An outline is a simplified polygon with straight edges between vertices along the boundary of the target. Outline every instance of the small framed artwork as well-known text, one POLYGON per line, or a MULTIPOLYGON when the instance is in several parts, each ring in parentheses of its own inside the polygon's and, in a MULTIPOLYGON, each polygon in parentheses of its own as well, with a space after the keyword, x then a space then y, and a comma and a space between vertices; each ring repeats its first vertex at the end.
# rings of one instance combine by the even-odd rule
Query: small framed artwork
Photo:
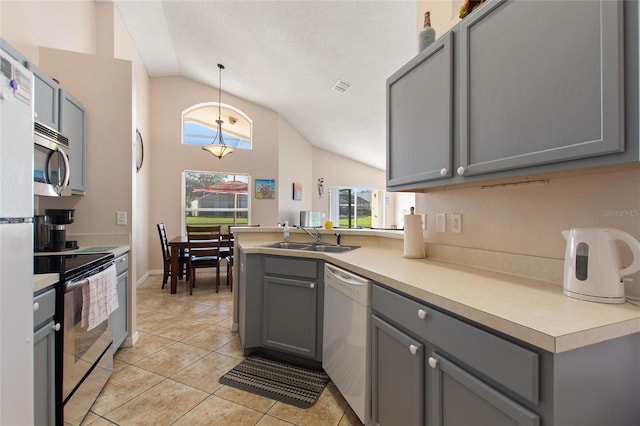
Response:
POLYGON ((302 185, 303 184, 294 182, 293 185, 293 200, 300 201, 302 200, 302 185))
POLYGON ((275 185, 275 179, 256 179, 255 184, 255 199, 275 199, 276 192, 275 185))

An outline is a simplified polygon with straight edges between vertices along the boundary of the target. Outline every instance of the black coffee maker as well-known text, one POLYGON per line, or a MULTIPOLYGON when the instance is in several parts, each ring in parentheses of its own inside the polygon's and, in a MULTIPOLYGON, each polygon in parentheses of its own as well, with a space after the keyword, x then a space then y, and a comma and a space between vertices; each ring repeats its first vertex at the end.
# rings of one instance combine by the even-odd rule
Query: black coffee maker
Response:
POLYGON ((66 225, 73 223, 74 219, 74 209, 45 209, 45 215, 35 216, 35 240, 34 245, 35 251, 60 251, 77 249, 77 241, 66 241, 66 225))

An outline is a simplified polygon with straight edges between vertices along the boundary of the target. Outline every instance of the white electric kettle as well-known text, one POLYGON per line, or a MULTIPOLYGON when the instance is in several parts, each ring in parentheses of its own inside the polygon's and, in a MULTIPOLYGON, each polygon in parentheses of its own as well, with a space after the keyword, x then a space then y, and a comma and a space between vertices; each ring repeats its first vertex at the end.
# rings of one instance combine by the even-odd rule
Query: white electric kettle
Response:
POLYGON ((606 303, 625 303, 625 291, 623 277, 640 271, 640 242, 630 235, 617 229, 597 228, 578 228, 561 231, 567 243, 566 247, 564 269, 564 295, 584 300, 606 303), (628 245, 633 255, 633 260, 630 266, 623 267, 615 242, 621 241, 628 245))

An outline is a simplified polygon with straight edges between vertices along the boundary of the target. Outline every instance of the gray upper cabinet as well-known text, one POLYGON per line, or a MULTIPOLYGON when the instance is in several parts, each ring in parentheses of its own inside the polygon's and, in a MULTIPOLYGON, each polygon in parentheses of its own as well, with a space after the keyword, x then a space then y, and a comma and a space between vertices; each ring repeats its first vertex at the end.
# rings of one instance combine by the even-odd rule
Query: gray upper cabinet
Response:
POLYGON ((39 122, 59 132, 59 91, 60 87, 58 83, 30 62, 26 62, 26 67, 34 73, 34 119, 39 122))
POLYGON ((388 79, 387 84, 387 176, 388 186, 394 186, 450 177, 451 173, 453 138, 452 140, 452 115, 453 33, 448 33, 388 79))
POLYGON ((639 57, 638 2, 605 0, 580 2, 565 0, 542 2, 514 0, 488 0, 387 80, 387 187, 391 190, 412 190, 449 185, 547 175, 581 169, 640 162, 638 114, 639 57))
POLYGON ((70 183, 73 195, 84 195, 86 182, 85 161, 86 131, 86 110, 82 103, 80 102, 64 89, 60 89, 60 132, 69 138, 71 154, 70 156, 71 168, 70 183))
POLYGON ((528 1, 501 0, 488 3, 462 21, 460 29, 460 162, 456 171, 461 175, 471 175, 624 151, 623 124, 623 63, 622 2, 602 1, 579 2, 559 1, 541 3, 528 1))

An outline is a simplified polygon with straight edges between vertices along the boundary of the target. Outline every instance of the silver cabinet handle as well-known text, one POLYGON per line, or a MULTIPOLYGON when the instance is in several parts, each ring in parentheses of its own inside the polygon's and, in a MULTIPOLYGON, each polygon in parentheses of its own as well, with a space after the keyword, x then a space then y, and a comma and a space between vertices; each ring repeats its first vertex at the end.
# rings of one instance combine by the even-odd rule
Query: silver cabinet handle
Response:
POLYGON ((35 312, 39 310, 39 303, 37 302, 36 301, 33 305, 33 311, 35 312))
POLYGON ((53 330, 55 331, 59 331, 61 327, 61 324, 60 323, 56 323, 56 324, 52 326, 53 330))
POLYGON ((434 369, 437 368, 438 362, 438 360, 433 357, 429 357, 428 362, 429 366, 434 369))
POLYGON ((309 286, 309 288, 313 289, 315 288, 315 284, 314 283, 310 283, 309 286))
POLYGON ((418 312, 418 317, 423 320, 428 316, 428 312, 422 309, 419 309, 418 312))
POLYGON ((418 351, 418 347, 415 345, 411 344, 409 347, 409 350, 411 354, 416 355, 418 351))
POLYGON ((460 176, 463 176, 465 172, 466 171, 464 167, 460 166, 457 170, 457 174, 460 176))
POLYGON ((448 169, 446 168, 442 168, 440 171, 440 175, 442 176, 446 176, 448 173, 448 169))

